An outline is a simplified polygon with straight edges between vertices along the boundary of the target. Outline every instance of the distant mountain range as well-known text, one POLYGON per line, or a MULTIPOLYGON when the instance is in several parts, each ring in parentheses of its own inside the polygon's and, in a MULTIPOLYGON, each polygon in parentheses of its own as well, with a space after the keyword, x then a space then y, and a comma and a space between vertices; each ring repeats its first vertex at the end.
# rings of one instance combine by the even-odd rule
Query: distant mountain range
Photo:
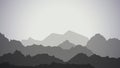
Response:
POLYGON ((40 44, 46 46, 57 46, 61 43, 67 40, 76 45, 81 45, 85 46, 87 43, 89 39, 86 37, 74 32, 70 31, 69 31, 64 34, 57 34, 53 33, 48 36, 48 37, 41 41, 35 40, 31 38, 30 38, 27 40, 23 40, 21 41, 23 45, 28 46, 26 45, 31 45, 35 44, 40 45, 40 44))
MULTIPOLYGON (((69 31, 63 35, 56 36, 58 35, 54 34, 53 34, 48 37, 44 40, 42 41, 48 40, 46 41, 50 43, 50 45, 52 44, 56 44, 56 46, 44 46, 43 44, 39 45, 34 44, 32 45, 31 45, 32 43, 29 44, 32 46, 27 46, 25 47, 20 41, 14 40, 8 40, 4 35, 0 33, 0 55, 2 56, 4 54, 8 53, 12 53, 17 50, 24 54, 25 55, 29 55, 34 56, 38 54, 47 54, 51 56, 55 56, 55 57, 60 59, 64 61, 67 61, 79 53, 83 53, 87 55, 88 56, 90 56, 94 54, 98 55, 102 57, 108 56, 110 57, 119 58, 120 56, 120 52, 119 54, 120 48, 120 40, 119 40, 115 38, 114 38, 107 40, 101 35, 99 34, 97 34, 94 36, 89 40, 88 39, 88 43, 86 43, 86 46, 78 45, 75 44, 79 44, 82 42, 78 43, 72 42, 77 39, 81 40, 79 39, 82 37, 84 37, 80 35, 72 32, 70 31, 69 31), (54 43, 55 42, 59 42, 58 43, 54 43), (61 40, 62 38, 62 42, 61 40), (50 42, 54 42, 52 43, 50 42)), ((32 39, 30 39, 31 41, 35 43, 39 43, 39 41, 37 41, 37 42, 32 39)))
POLYGON ((8 53, 12 53, 17 50, 19 51, 26 56, 27 55, 36 56, 34 55, 41 54, 47 54, 51 56, 56 56, 54 57, 64 60, 62 61, 67 61, 73 57, 74 56, 78 54, 79 53, 83 53, 89 56, 93 54, 89 49, 83 46, 79 45, 75 45, 70 42, 67 40, 61 43, 60 45, 52 47, 50 46, 36 45, 35 44, 30 46, 29 46, 24 47, 26 46, 22 45, 20 41, 12 40, 9 41, 3 34, 0 34, 0 38, 1 36, 0 41, 0 55, 2 55, 8 53))
MULTIPOLYGON (((55 46, 51 46, 37 45, 36 44, 39 44, 39 41, 36 41, 30 38, 29 45, 31 46, 24 46, 20 41, 14 40, 8 40, 4 35, 0 33, 0 67, 2 66, 6 66, 7 65, 3 63, 9 62, 8 63, 16 65, 20 65, 35 66, 41 64, 50 64, 55 62, 56 63, 61 63, 58 66, 61 64, 62 64, 62 66, 70 65, 75 64, 76 67, 76 64, 81 66, 82 65, 88 66, 84 68, 90 68, 88 67, 95 68, 120 68, 120 52, 119 54, 120 48, 120 40, 119 40, 115 38, 110 39, 106 40, 101 34, 97 34, 90 39, 86 45, 87 46, 77 45, 70 40, 71 38, 70 38, 66 40, 65 39, 60 42, 59 43, 59 44, 55 46), (95 66, 94 67, 90 67, 92 66, 90 65, 95 66), (34 41, 35 44, 33 44, 34 41), (86 64, 91 64, 89 65, 86 64)), ((74 33, 68 32, 64 34, 66 38, 67 35, 68 37, 73 36, 74 33)), ((56 36, 54 35, 49 37, 51 37, 50 39, 48 36, 48 40, 49 42, 52 37, 54 38, 53 42, 56 38, 57 41, 57 39, 59 40, 57 42, 61 40, 61 39, 57 37, 53 37, 54 36, 56 36)), ((78 36, 77 34, 76 38, 78 36)), ((75 38, 74 36, 73 40, 75 38)), ((9 66, 7 67, 9 68, 9 66)))

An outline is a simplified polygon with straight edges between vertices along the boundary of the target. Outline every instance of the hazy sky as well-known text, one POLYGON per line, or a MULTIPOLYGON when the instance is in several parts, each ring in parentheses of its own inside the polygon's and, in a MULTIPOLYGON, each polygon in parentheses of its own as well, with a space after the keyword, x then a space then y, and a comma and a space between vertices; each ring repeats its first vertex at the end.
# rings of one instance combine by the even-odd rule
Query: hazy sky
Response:
POLYGON ((85 36, 89 38, 96 34, 96 33, 100 33, 106 37, 107 38, 115 37, 120 39, 120 0, 0 0, 0 32, 2 33, 6 36, 11 39, 18 39, 16 40, 26 39, 29 37, 40 40, 44 39, 45 37, 52 33, 58 33, 62 34, 69 30, 76 32, 85 36))

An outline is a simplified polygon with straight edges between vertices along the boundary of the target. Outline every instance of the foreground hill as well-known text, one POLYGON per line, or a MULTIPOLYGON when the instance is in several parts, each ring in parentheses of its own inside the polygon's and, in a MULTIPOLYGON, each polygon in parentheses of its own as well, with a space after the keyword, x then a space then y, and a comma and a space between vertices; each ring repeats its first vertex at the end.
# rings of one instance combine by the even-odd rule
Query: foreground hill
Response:
POLYGON ((20 66, 12 65, 8 63, 2 63, 1 65, 0 63, 0 68, 95 68, 89 64, 83 64, 85 65, 78 64, 80 65, 76 64, 67 64, 53 63, 48 65, 46 64, 41 64, 37 66, 20 66))
POLYGON ((0 57, 0 63, 4 63, 7 62, 14 65, 28 66, 35 66, 41 64, 50 64, 54 62, 57 63, 63 63, 63 61, 58 59, 53 56, 50 56, 46 54, 39 54, 35 56, 32 56, 32 57, 28 55, 29 56, 24 56, 21 52, 17 51, 16 51, 12 54, 9 53, 4 55, 0 57))
POLYGON ((84 54, 79 54, 75 56, 70 60, 69 61, 70 64, 90 64, 96 68, 120 68, 120 57, 119 59, 106 57, 101 57, 97 55, 93 55, 89 57, 84 54))

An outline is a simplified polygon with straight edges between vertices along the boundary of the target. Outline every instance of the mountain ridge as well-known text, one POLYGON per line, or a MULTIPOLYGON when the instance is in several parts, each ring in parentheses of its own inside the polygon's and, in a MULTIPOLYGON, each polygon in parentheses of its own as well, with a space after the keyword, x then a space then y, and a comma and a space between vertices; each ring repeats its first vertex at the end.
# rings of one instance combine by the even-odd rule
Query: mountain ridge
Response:
POLYGON ((72 43, 67 40, 65 40, 65 41, 58 45, 58 47, 61 47, 63 49, 71 49, 71 48, 76 46, 76 45, 72 43))
POLYGON ((21 41, 23 45, 28 46, 26 45, 35 44, 40 45, 41 44, 45 46, 56 46, 65 41, 66 40, 68 40, 72 43, 76 45, 81 45, 85 46, 87 43, 89 39, 86 37, 75 32, 71 31, 68 31, 63 34, 59 34, 53 33, 48 36, 44 39, 40 41, 32 39, 32 41, 28 40, 30 39, 26 40, 23 40, 21 41))
MULTIPOLYGON (((71 48, 72 49, 64 49, 60 47, 56 46, 53 47, 51 46, 35 45, 35 44, 31 46, 25 46, 19 41, 13 40, 7 41, 9 40, 5 37, 3 36, 5 35, 0 35, 1 39, 0 37, 0 56, 1 56, 7 53, 12 53, 17 50, 18 50, 23 54, 26 56, 28 55, 33 56, 37 55, 38 54, 47 54, 51 56, 55 56, 57 58, 61 59, 65 61, 67 61, 75 55, 79 53, 84 53, 88 55, 89 56, 93 54, 89 49, 87 49, 84 47, 80 45, 78 46, 81 46, 76 48, 76 46, 71 48), (6 40, 3 40, 4 39, 6 40)), ((69 46, 69 41, 68 43, 67 41, 65 46, 69 46)), ((70 44, 74 45, 71 43, 70 43, 70 44)))
POLYGON ((103 57, 107 56, 112 57, 116 57, 116 58, 120 57, 120 52, 119 54, 120 46, 120 40, 115 38, 113 38, 106 40, 104 36, 100 34, 97 34, 91 38, 88 42, 86 47, 89 49, 95 54, 99 55, 103 57))

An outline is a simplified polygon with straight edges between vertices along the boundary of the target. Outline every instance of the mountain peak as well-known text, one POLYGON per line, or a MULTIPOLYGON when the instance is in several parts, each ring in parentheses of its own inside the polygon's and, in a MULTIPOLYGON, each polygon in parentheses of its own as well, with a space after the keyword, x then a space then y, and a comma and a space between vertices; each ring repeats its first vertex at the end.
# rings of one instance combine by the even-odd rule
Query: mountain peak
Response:
POLYGON ((22 41, 23 45, 30 45, 34 43, 35 44, 36 44, 36 41, 38 42, 37 43, 44 44, 42 45, 49 46, 56 46, 65 41, 66 40, 68 40, 72 43, 76 45, 80 45, 79 44, 84 46, 84 44, 85 46, 88 41, 88 38, 79 34, 74 32, 70 30, 65 33, 63 34, 58 34, 54 33, 50 34, 50 35, 40 42, 38 40, 33 40, 35 39, 29 38, 28 40, 24 40, 22 41))
POLYGON ((96 55, 101 55, 103 57, 107 56, 109 53, 107 53, 109 49, 109 44, 108 44, 106 39, 104 38, 105 37, 100 34, 97 34, 91 38, 88 42, 87 44, 87 48, 93 51, 93 53, 98 54, 96 55))
POLYGON ((70 42, 68 41, 70 40, 65 40, 64 42, 59 45, 57 45, 63 49, 71 49, 71 48, 76 46, 76 45, 70 42))
POLYGON ((72 31, 66 31, 68 32, 64 33, 64 37, 65 39, 70 41, 70 42, 75 44, 76 45, 80 45, 78 44, 85 46, 87 43, 89 39, 86 37, 82 35, 72 31))
POLYGON ((100 34, 96 34, 96 35, 91 38, 94 38, 99 39, 106 40, 104 36, 100 34))
POLYGON ((66 32, 65 31, 65 35, 67 33, 74 33, 74 32, 70 30, 66 32))
POLYGON ((62 43, 72 43, 68 40, 66 40, 62 43))
POLYGON ((64 35, 74 34, 78 34, 70 30, 66 32, 65 31, 64 35))
POLYGON ((26 40, 22 40, 21 43, 26 46, 30 46, 34 44, 39 45, 42 43, 38 40, 34 40, 34 39, 30 37, 26 40))
POLYGON ((6 38, 4 34, 0 33, 0 40, 3 41, 9 41, 9 39, 7 37, 6 38))
POLYGON ((98 33, 99 34, 94 35, 97 37, 103 37, 103 35, 102 35, 98 33))
POLYGON ((79 36, 79 37, 88 39, 88 38, 76 32, 74 32, 70 30, 64 33, 65 36, 79 36))

